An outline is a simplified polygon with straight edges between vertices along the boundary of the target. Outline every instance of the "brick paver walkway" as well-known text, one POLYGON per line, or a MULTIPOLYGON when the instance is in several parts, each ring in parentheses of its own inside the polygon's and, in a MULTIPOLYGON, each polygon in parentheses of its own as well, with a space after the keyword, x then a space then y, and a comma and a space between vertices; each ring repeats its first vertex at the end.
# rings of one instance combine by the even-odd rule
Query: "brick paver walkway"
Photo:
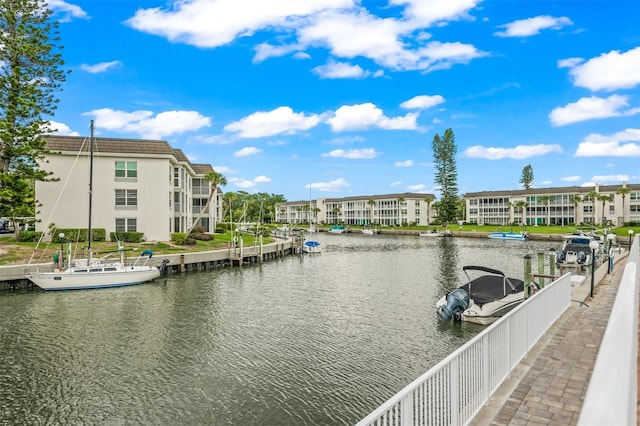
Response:
MULTIPOLYGON (((624 262, 620 262, 611 274, 605 274, 595 291, 593 299, 587 298, 586 304, 573 303, 561 317, 545 334, 502 386, 490 401, 473 420, 471 424, 496 426, 511 425, 577 425, 578 419, 590 378, 622 275, 624 262)), ((585 282, 583 286, 589 286, 590 282, 585 282)))

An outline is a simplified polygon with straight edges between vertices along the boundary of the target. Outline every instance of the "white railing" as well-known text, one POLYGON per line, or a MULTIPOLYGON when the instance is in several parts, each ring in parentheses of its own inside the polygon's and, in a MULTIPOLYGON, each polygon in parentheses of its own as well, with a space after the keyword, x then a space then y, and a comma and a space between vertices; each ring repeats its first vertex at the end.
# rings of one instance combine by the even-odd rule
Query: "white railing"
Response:
POLYGON ((357 424, 357 426, 373 426, 392 425, 396 426, 431 425, 462 425, 470 422, 510 373, 539 339, 571 304, 571 283, 570 274, 565 274, 490 326, 414 381, 357 424))
POLYGON ((638 333, 638 284, 640 284, 640 247, 638 235, 636 236, 630 249, 629 255, 600 348, 581 411, 578 424, 583 425, 602 425, 606 424, 637 425, 637 391, 638 369, 637 363, 638 333))

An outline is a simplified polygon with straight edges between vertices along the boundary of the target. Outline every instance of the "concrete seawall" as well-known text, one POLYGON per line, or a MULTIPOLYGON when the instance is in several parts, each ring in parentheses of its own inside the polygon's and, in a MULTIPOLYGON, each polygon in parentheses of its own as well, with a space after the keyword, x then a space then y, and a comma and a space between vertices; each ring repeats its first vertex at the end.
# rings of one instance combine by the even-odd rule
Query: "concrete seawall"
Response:
MULTIPOLYGON (((180 273, 190 271, 210 269, 228 266, 240 266, 246 264, 257 263, 293 254, 300 253, 299 240, 285 239, 261 246, 254 246, 231 248, 201 252, 159 255, 153 257, 151 261, 154 265, 160 265, 166 258, 167 262, 166 271, 170 273, 180 273)), ((53 272, 55 265, 51 262, 28 265, 18 265, 0 266, 0 290, 31 288, 35 286, 25 277, 26 269, 53 272)), ((127 262, 134 263, 136 259, 129 257, 127 262)))

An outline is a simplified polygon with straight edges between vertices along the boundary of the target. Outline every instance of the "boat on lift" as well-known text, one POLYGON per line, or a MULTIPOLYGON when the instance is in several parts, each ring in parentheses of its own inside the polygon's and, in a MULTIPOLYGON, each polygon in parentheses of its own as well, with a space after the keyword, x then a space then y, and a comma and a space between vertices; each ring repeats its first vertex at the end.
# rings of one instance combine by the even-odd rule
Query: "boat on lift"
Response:
MULTIPOLYGON (((502 271, 482 266, 464 266, 463 271, 467 278, 467 282, 441 297, 436 304, 437 314, 441 320, 448 320, 465 321, 485 325, 490 324, 513 309, 525 300, 525 286, 523 280, 507 277, 502 271), (470 271, 476 278, 471 278, 470 271), (485 273, 478 277, 477 273, 485 273)), ((538 286, 533 282, 527 289, 529 295, 534 294, 538 286)))

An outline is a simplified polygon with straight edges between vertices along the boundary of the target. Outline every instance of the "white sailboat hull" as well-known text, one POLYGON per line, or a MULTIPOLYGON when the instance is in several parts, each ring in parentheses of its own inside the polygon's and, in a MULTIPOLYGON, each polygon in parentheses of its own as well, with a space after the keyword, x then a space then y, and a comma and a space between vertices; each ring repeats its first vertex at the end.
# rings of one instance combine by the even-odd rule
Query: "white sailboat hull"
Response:
POLYGON ((153 280, 160 276, 160 270, 153 266, 128 266, 119 265, 115 266, 107 266, 96 268, 70 268, 64 271, 58 272, 36 272, 25 274, 27 278, 39 287, 45 290, 63 290, 88 289, 114 287, 134 285, 153 280))

